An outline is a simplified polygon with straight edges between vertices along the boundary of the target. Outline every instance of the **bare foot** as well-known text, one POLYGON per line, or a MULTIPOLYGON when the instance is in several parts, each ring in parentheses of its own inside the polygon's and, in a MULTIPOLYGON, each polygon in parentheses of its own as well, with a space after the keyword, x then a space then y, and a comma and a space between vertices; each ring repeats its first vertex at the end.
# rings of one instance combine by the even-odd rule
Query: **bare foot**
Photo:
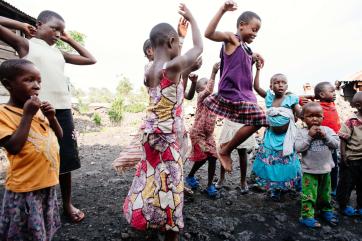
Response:
POLYGON ((85 213, 80 210, 76 208, 72 205, 66 209, 64 209, 64 214, 69 218, 72 223, 78 223, 82 221, 85 217, 85 213))
POLYGON ((222 149, 221 149, 218 154, 220 162, 221 162, 221 164, 224 168, 226 172, 231 172, 232 170, 232 160, 230 154, 231 153, 224 153, 222 149))
POLYGON ((218 189, 222 188, 224 181, 224 179, 218 178, 220 179, 216 182, 215 187, 218 189))

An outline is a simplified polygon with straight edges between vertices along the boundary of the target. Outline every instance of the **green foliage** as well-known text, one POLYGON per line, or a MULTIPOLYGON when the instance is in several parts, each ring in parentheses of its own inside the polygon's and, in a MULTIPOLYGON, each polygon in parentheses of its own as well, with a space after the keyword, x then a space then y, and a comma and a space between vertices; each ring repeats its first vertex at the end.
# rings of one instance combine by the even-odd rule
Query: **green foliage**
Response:
POLYGON ((89 107, 88 104, 84 103, 80 98, 77 98, 79 103, 79 112, 82 114, 84 114, 88 112, 89 111, 89 107))
MULTIPOLYGON (((86 37, 86 35, 77 31, 69 31, 67 32, 74 40, 82 45, 84 45, 86 37)), ((68 44, 67 43, 60 40, 58 42, 57 40, 56 46, 61 50, 65 52, 75 52, 75 50, 68 44)))
POLYGON ((96 102, 101 103, 111 103, 113 100, 114 96, 112 92, 106 88, 96 88, 93 87, 89 88, 89 102, 94 103, 96 102))
POLYGON ((96 125, 100 126, 101 124, 101 117, 99 113, 97 112, 94 113, 92 118, 96 125))
POLYGON ((123 116, 123 100, 121 97, 117 97, 112 103, 110 110, 108 112, 109 117, 111 121, 117 123, 121 121, 123 116))
POLYGON ((138 102, 134 103, 127 105, 124 106, 124 111, 127 112, 132 113, 136 113, 143 112, 145 110, 146 106, 144 103, 143 103, 138 102))
POLYGON ((128 78, 123 75, 121 75, 121 79, 118 84, 116 89, 117 91, 117 96, 122 97, 129 96, 133 88, 131 83, 128 78))

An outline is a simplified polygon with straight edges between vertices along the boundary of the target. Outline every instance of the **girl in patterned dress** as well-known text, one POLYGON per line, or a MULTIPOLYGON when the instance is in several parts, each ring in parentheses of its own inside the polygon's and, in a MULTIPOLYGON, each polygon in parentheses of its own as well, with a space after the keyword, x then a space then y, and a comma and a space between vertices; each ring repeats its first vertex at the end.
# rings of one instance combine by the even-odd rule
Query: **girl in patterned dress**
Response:
POLYGON ((264 62, 260 55, 253 54, 247 45, 253 42, 261 26, 261 21, 259 16, 253 12, 245 12, 240 15, 237 21, 237 33, 216 31, 216 28, 223 15, 228 11, 233 11, 237 9, 236 3, 232 1, 226 1, 218 11, 214 17, 210 22, 205 32, 205 37, 217 42, 223 42, 224 46, 222 56, 222 70, 220 71, 222 75, 219 84, 218 93, 212 95, 205 99, 205 104, 210 110, 216 114, 235 122, 246 124, 237 131, 232 139, 219 150, 218 154, 220 162, 226 171, 230 172, 232 168, 231 152, 261 127, 267 125, 265 115, 261 108, 257 105, 257 100, 252 88, 252 65, 257 60, 261 65, 264 62))
POLYGON ((184 89, 180 76, 183 70, 191 66, 201 54, 203 49, 202 39, 196 22, 191 13, 184 4, 180 4, 180 14, 189 21, 192 29, 193 47, 180 57, 179 38, 174 28, 165 22, 154 26, 150 33, 150 38, 154 51, 154 63, 146 74, 146 81, 150 101, 145 120, 145 128, 142 142, 143 148, 143 156, 137 168, 135 176, 123 206, 123 210, 125 217, 132 227, 139 230, 156 229, 166 232, 165 240, 178 240, 178 234, 184 226, 183 217, 184 188, 183 177, 183 165, 177 135, 182 123, 182 106, 184 89))
POLYGON ((0 213, 0 240, 20 240, 47 241, 51 239, 61 224, 55 186, 59 183, 59 147, 57 139, 62 137, 63 133, 55 114, 55 109, 47 102, 41 102, 38 97, 41 79, 39 70, 30 61, 22 59, 14 59, 3 62, 0 67, 0 81, 10 93, 10 98, 7 104, 0 105, 0 145, 6 149, 10 165, 7 172, 5 191, 0 213))
POLYGON ((197 188, 199 184, 198 180, 194 177, 195 173, 208 161, 208 182, 206 191, 209 197, 217 197, 217 191, 213 183, 213 178, 215 174, 217 156, 216 151, 216 143, 213 134, 216 121, 216 115, 210 111, 204 106, 203 102, 206 97, 213 93, 216 74, 220 67, 220 63, 216 63, 213 67, 212 73, 209 82, 206 78, 198 79, 196 87, 196 91, 198 94, 196 111, 194 124, 190 132, 190 136, 192 145, 192 152, 189 158, 189 160, 194 162, 193 166, 189 174, 186 178, 186 183, 193 189, 197 188))
POLYGON ((276 74, 271 78, 270 85, 270 89, 266 91, 259 86, 260 65, 257 65, 257 70, 254 82, 254 88, 259 95, 265 99, 267 117, 270 127, 265 131, 263 143, 260 147, 256 155, 253 165, 253 171, 257 177, 257 183, 266 189, 271 191, 271 198, 276 201, 280 201, 280 195, 282 190, 286 190, 293 188, 300 189, 301 173, 301 167, 299 158, 294 148, 294 144, 297 130, 295 123, 295 115, 299 116, 301 112, 299 104, 299 97, 290 93, 286 93, 288 86, 287 77, 282 74, 276 74))

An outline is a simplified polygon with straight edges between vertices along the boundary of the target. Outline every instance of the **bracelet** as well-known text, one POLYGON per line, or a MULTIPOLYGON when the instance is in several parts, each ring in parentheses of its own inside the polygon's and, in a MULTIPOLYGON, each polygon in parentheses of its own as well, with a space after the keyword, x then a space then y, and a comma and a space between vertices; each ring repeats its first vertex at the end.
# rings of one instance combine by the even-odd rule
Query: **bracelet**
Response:
POLYGON ((184 42, 184 37, 179 37, 179 45, 182 46, 184 42))

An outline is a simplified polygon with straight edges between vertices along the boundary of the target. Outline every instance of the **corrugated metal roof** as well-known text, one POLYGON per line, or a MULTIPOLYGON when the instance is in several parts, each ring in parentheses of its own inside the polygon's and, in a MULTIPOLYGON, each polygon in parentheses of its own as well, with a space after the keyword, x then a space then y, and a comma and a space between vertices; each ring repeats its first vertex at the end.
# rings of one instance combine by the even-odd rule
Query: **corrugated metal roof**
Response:
POLYGON ((34 24, 36 23, 36 19, 33 17, 29 15, 15 7, 8 3, 2 0, 0 0, 0 6, 7 8, 11 11, 15 12, 23 17, 27 19, 34 24))
POLYGON ((341 79, 340 81, 349 82, 358 81, 362 81, 362 71, 360 71, 354 74, 341 79))

